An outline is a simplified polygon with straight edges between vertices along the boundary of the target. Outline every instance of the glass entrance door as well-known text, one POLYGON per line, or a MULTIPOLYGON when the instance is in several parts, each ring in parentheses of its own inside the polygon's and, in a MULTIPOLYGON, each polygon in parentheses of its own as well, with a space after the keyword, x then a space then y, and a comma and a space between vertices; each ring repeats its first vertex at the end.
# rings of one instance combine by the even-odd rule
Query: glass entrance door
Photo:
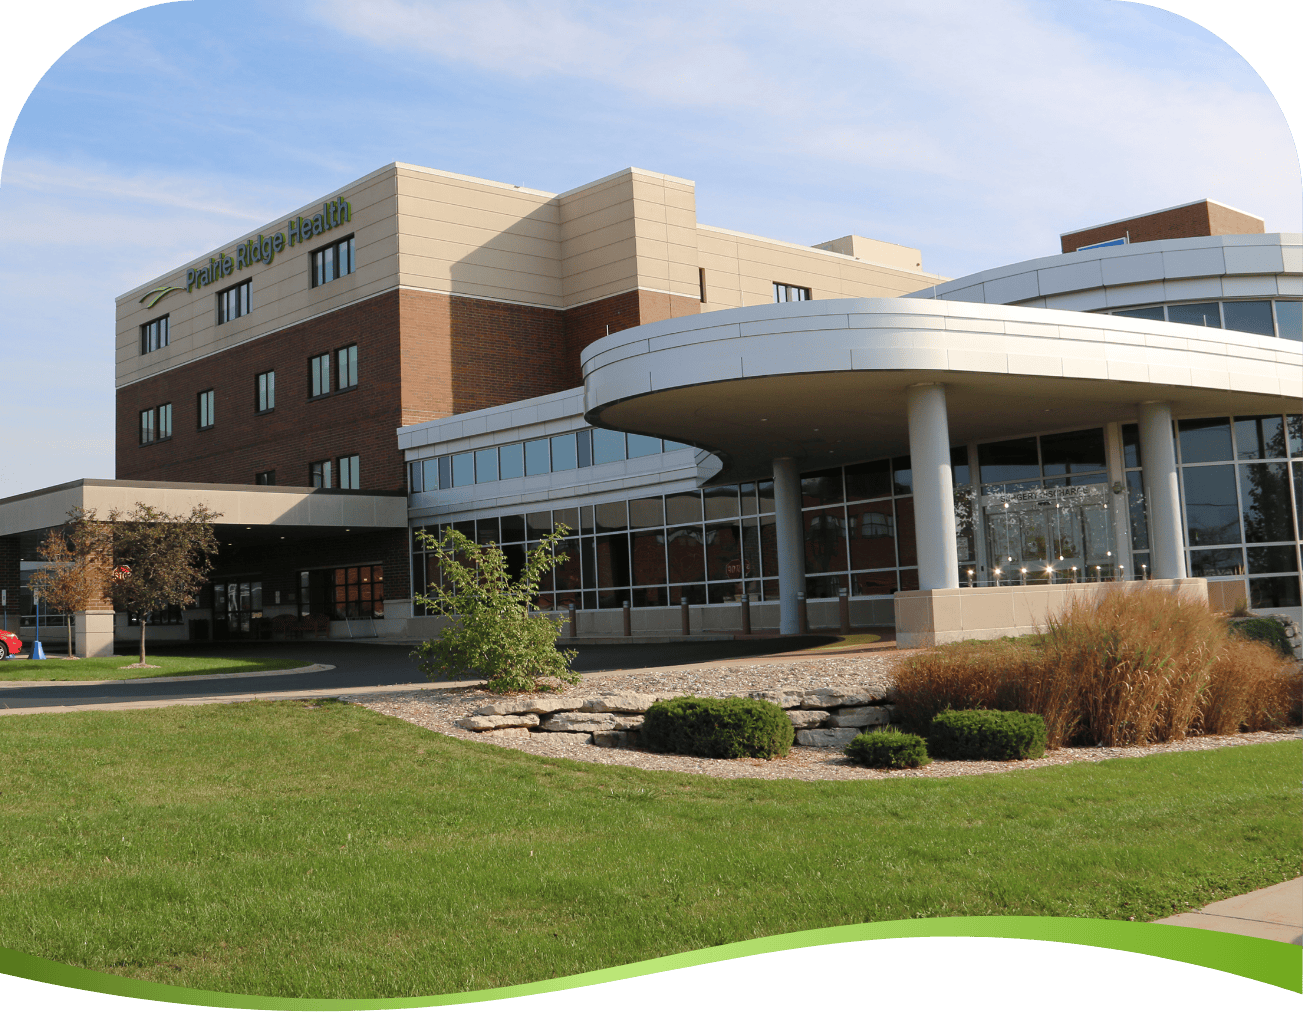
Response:
POLYGON ((1115 570, 1105 484, 1024 490, 983 496, 981 500, 992 583, 1079 582, 1113 579, 1115 570))

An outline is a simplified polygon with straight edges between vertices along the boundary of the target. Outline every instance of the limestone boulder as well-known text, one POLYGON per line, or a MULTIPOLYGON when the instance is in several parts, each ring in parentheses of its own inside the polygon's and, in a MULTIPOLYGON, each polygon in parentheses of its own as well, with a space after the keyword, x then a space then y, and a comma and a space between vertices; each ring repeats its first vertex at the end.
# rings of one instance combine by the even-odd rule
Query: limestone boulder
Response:
POLYGON ((787 715, 796 729, 803 729, 815 727, 820 725, 831 716, 828 711, 794 709, 788 711, 787 715))
POLYGON ((862 706, 874 701, 875 693, 863 688, 839 688, 821 687, 806 691, 800 704, 803 709, 815 709, 830 710, 842 707, 862 706))
POLYGON ((642 714, 615 714, 615 720, 614 729, 621 731, 635 731, 641 728, 645 719, 642 714))
POLYGON ((532 733, 530 729, 525 727, 508 727, 482 732, 480 733, 480 737, 487 739, 511 739, 528 738, 532 733))
POLYGON ((539 725, 539 719, 537 715, 531 714, 516 714, 512 715, 475 715, 455 720, 454 725, 463 729, 480 732, 512 727, 525 728, 539 725))
POLYGON ((637 731, 612 730, 594 732, 592 736, 592 744, 599 747, 610 748, 629 748, 635 746, 638 736, 637 731))
POLYGON ((805 694, 803 690, 786 688, 782 688, 775 690, 755 691, 748 693, 746 698, 758 699, 771 702, 785 709, 793 709, 801 706, 805 694))
POLYGON ((796 744, 813 747, 844 747, 860 733, 859 728, 828 728, 824 729, 812 729, 800 730, 796 732, 796 744))
POLYGON ((599 713, 609 712, 616 713, 642 714, 659 698, 654 694, 631 693, 620 693, 614 695, 598 697, 587 700, 580 709, 584 712, 599 713))
POLYGON ((601 730, 615 730, 617 725, 617 715, 610 713, 598 713, 567 712, 549 715, 540 725, 541 729, 546 732, 583 733, 590 733, 601 730))
POLYGON ((559 732, 555 733, 538 735, 543 742, 553 744, 580 744, 585 745, 593 743, 593 733, 579 733, 559 732))
POLYGON ((844 709, 832 715, 829 720, 829 727, 863 727, 886 724, 890 722, 894 707, 864 706, 844 709))
POLYGON ((544 714, 579 709, 584 705, 585 700, 573 697, 542 696, 538 697, 522 697, 511 699, 506 699, 483 705, 474 711, 475 715, 544 714))

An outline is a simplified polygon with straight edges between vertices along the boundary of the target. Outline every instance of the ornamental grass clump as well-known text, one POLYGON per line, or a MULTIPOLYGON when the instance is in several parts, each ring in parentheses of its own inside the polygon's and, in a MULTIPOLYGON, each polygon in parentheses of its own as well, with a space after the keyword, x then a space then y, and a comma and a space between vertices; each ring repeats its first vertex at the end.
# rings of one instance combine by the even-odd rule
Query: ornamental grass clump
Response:
POLYGON ((794 726, 784 710, 773 703, 757 699, 680 697, 655 703, 646 712, 641 729, 641 744, 654 751, 715 758, 770 758, 788 755, 794 740, 794 726))
POLYGON ((1127 746, 1180 739, 1189 734, 1228 733, 1240 729, 1268 729, 1298 718, 1298 669, 1265 645, 1230 635, 1226 623, 1201 603, 1150 587, 1116 587, 1074 601, 1062 614, 1048 622, 1042 634, 1009 641, 959 643, 905 658, 896 671, 897 718, 909 731, 924 732, 937 714, 947 710, 1005 710, 1039 714, 1045 723, 1048 748, 1075 745, 1127 746))
POLYGON ((1043 720, 1038 714, 993 710, 945 711, 933 719, 927 738, 927 749, 936 758, 951 760, 992 760, 999 761, 1040 758, 1044 755, 1046 744, 1046 728, 1043 720))
POLYGON ((926 742, 922 737, 892 728, 883 728, 863 733, 854 738, 842 751, 854 761, 867 767, 893 769, 919 768, 932 762, 928 754, 926 742))

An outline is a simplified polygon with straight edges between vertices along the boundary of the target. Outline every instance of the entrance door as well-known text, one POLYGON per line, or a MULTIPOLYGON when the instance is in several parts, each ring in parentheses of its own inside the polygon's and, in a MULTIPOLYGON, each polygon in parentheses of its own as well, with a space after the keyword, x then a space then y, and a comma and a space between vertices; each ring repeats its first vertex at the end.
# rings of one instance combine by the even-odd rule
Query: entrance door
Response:
POLYGON ((216 639, 239 639, 256 637, 259 632, 259 623, 262 618, 262 587, 260 579, 214 583, 214 635, 216 639))
POLYGON ((987 495, 981 499, 989 563, 995 579, 1005 584, 1024 582, 1080 582, 1112 579, 1115 571, 1107 501, 1107 485, 1045 488, 987 495))

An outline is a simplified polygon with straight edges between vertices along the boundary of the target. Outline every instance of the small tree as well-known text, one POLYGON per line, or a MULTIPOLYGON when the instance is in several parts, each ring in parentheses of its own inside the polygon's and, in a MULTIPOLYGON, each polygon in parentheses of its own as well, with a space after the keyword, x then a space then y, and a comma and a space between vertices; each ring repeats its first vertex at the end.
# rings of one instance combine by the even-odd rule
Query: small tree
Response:
POLYGON ((64 612, 67 632, 67 656, 73 657, 72 613, 82 611, 109 597, 109 568, 112 555, 112 533, 109 525, 97 519, 95 510, 76 507, 68 511, 69 523, 60 528, 51 529, 37 550, 40 557, 51 565, 32 574, 30 582, 31 589, 52 607, 64 612))
MULTIPOLYGON (((529 611, 536 598, 542 573, 554 565, 553 549, 569 530, 560 524, 556 532, 543 538, 527 555, 520 576, 513 578, 503 551, 494 543, 479 545, 449 526, 440 540, 422 531, 417 534, 427 551, 433 552, 441 567, 441 583, 413 596, 417 603, 455 620, 434 639, 425 641, 411 654, 429 679, 452 678, 472 673, 487 678, 489 691, 500 693, 554 689, 545 679, 573 685, 581 679, 568 667, 577 651, 557 649, 556 639, 565 620, 529 611)), ((566 561, 566 555, 556 555, 556 562, 566 561)))
POLYGON ((137 615, 140 627, 139 663, 144 666, 146 654, 146 629, 148 616, 171 606, 181 607, 193 602, 212 568, 212 556, 218 552, 218 543, 211 522, 222 515, 198 504, 186 515, 168 513, 138 502, 132 512, 124 516, 116 509, 108 514, 113 526, 114 560, 118 567, 113 571, 112 596, 118 607, 137 615))

